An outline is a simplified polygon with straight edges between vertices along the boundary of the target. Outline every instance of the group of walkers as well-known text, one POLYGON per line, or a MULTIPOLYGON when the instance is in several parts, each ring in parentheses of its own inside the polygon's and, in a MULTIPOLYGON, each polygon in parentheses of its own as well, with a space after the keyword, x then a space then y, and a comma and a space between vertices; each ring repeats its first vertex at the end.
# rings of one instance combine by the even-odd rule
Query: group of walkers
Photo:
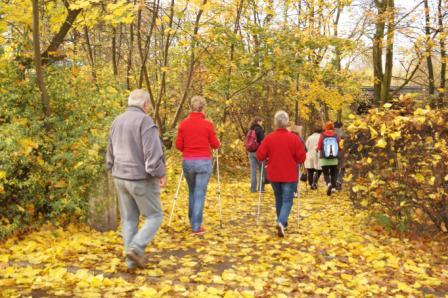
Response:
MULTIPOLYGON (((163 214, 160 198, 160 188, 166 186, 166 162, 158 130, 153 120, 147 113, 150 108, 150 96, 145 90, 137 89, 130 93, 127 110, 114 120, 110 129, 106 160, 107 167, 112 173, 117 191, 126 259, 127 268, 144 267, 147 261, 144 251, 149 242, 153 239, 162 222, 163 214), (144 219, 142 226, 138 229, 140 214, 144 219)), ((276 130, 266 136, 263 129, 263 120, 259 117, 255 117, 250 126, 249 134, 253 142, 248 148, 251 168, 251 192, 264 191, 264 179, 257 180, 257 168, 271 185, 274 192, 277 221, 277 232, 280 237, 284 237, 299 178, 299 166, 305 164, 308 174, 308 181, 313 189, 317 188, 317 182, 323 170, 330 194, 336 189, 338 170, 338 153, 342 148, 339 137, 335 134, 332 123, 326 123, 324 133, 318 127, 305 143, 301 137, 300 127, 293 126, 289 131, 289 118, 286 112, 278 111, 274 118, 276 130)), ((203 212, 208 184, 213 170, 212 149, 218 149, 220 145, 212 122, 205 118, 206 100, 201 96, 193 96, 190 102, 191 111, 188 117, 179 123, 175 144, 177 149, 182 152, 182 168, 188 187, 188 215, 193 235, 200 235, 206 232, 203 223, 203 212)))
MULTIPOLYGON (((341 122, 327 122, 323 127, 319 125, 315 126, 312 134, 307 138, 305 142, 302 136, 302 126, 293 125, 287 128, 290 132, 298 137, 306 152, 306 156, 305 161, 299 163, 299 169, 303 167, 300 179, 307 183, 312 190, 316 190, 320 178, 323 172, 327 190, 328 196, 342 188, 342 180, 345 169, 345 153, 343 149, 343 141, 346 137, 341 122)), ((276 166, 272 160, 265 165, 261 159, 257 159, 257 152, 264 140, 264 131, 262 127, 263 118, 256 116, 251 124, 245 142, 246 148, 249 157, 251 174, 251 192, 255 192, 259 191, 264 192, 265 184, 269 183, 269 174, 266 176, 266 167, 274 168, 276 166), (253 145, 254 141, 251 139, 256 137, 256 145, 253 145)), ((283 128, 276 122, 277 130, 283 128)), ((279 167, 284 166, 283 162, 279 167)), ((281 153, 287 154, 286 151, 281 153)))

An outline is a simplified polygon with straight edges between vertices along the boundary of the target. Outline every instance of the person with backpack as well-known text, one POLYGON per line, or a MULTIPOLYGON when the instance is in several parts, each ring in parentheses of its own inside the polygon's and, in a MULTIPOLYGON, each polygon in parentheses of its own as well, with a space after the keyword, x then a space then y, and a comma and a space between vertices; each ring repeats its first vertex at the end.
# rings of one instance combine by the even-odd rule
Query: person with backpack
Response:
POLYGON ((287 129, 289 121, 289 115, 284 111, 278 111, 275 115, 274 119, 275 125, 277 129, 265 138, 257 151, 256 156, 259 161, 267 161, 267 177, 271 183, 275 197, 275 203, 277 219, 277 232, 279 237, 285 237, 285 229, 288 224, 288 218, 292 207, 294 194, 297 190, 298 178, 298 173, 297 166, 305 161, 306 155, 304 146, 297 136, 289 132, 287 129))
POLYGON ((249 130, 246 136, 245 142, 244 142, 247 153, 248 151, 248 156, 250 165, 251 177, 251 192, 257 192, 261 186, 261 191, 264 191, 265 185, 263 180, 260 187, 258 184, 260 179, 257 176, 257 170, 260 175, 263 170, 263 175, 265 178, 264 170, 262 167, 262 163, 258 161, 256 157, 256 153, 265 136, 263 128, 262 129, 263 120, 260 116, 255 116, 252 121, 250 125, 249 130))
MULTIPOLYGON (((305 167, 307 170, 307 176, 309 185, 312 190, 316 190, 318 181, 322 173, 322 169, 319 163, 319 157, 320 153, 315 150, 307 150, 307 157, 305 163, 305 167)), ((323 131, 322 127, 319 125, 314 127, 314 133, 310 135, 307 139, 305 144, 307 148, 317 148, 321 134, 323 131)))
POLYGON ((317 148, 316 150, 321 152, 321 156, 319 161, 323 172, 325 181, 327 184, 327 195, 331 196, 332 193, 336 191, 337 180, 338 170, 338 160, 339 152, 341 148, 339 139, 334 131, 334 126, 333 122, 329 121, 324 125, 324 132, 320 136, 317 148))
POLYGON ((183 158, 182 164, 183 168, 183 172, 188 185, 189 195, 189 208, 188 213, 193 235, 203 235, 206 229, 202 226, 203 216, 203 212, 208 183, 212 173, 212 158, 211 149, 219 149, 220 143, 216 135, 213 123, 205 118, 204 111, 206 107, 206 101, 204 97, 200 96, 193 96, 190 103, 191 111, 189 117, 180 122, 176 142, 176 148, 182 152, 183 158))

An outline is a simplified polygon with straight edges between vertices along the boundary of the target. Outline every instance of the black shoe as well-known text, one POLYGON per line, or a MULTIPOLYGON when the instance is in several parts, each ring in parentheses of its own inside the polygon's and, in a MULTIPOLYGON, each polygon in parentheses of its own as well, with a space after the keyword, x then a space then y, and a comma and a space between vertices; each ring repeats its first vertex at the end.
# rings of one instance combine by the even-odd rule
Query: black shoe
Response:
POLYGON ((311 189, 314 190, 318 189, 317 188, 317 186, 318 185, 315 184, 311 185, 311 189))
POLYGON ((336 185, 336 189, 339 191, 343 190, 342 189, 342 185, 339 181, 336 185))
POLYGON ((332 192, 332 186, 330 182, 327 187, 327 193, 326 191, 327 195, 327 196, 331 196, 332 192))

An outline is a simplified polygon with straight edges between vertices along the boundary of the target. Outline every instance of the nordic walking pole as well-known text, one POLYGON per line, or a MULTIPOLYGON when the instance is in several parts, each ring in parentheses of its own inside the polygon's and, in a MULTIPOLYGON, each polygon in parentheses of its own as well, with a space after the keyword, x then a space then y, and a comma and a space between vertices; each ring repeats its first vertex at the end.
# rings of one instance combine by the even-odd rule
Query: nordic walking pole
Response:
POLYGON ((217 187, 218 205, 219 211, 220 225, 221 229, 223 227, 222 220, 222 216, 221 197, 221 193, 220 180, 219 161, 219 151, 216 151, 216 160, 217 178, 217 187))
POLYGON ((179 195, 180 189, 181 184, 183 176, 183 169, 182 171, 179 180, 177 188, 174 199, 173 200, 172 208, 170 214, 168 225, 169 228, 171 223, 171 222, 177 200, 179 195))
POLYGON ((259 224, 259 220, 261 208, 262 192, 263 173, 264 169, 264 162, 262 162, 261 167, 260 175, 259 192, 258 208, 257 209, 256 225, 258 225, 259 224))
MULTIPOLYGON (((298 183, 297 190, 297 222, 299 225, 300 221, 300 178, 298 183)), ((300 176, 300 170, 299 172, 299 178, 300 176)))

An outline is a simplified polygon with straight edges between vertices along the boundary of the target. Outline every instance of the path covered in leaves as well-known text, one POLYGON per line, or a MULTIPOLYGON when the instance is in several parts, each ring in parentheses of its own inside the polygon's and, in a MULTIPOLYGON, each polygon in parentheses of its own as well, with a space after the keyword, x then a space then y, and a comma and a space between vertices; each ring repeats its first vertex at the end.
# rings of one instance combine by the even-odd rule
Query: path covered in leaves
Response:
POLYGON ((186 190, 184 184, 171 228, 166 227, 177 177, 172 173, 169 188, 162 194, 166 215, 163 226, 152 244, 146 249, 151 259, 146 270, 126 271, 123 261, 122 241, 118 232, 98 233, 84 226, 72 226, 65 229, 57 229, 47 226, 36 232, 0 244, 0 297, 24 296, 43 297, 53 296, 112 297, 168 297, 179 296, 202 297, 247 297, 262 296, 293 297, 311 295, 315 297, 330 297, 352 296, 356 297, 397 295, 408 296, 419 296, 426 295, 442 297, 448 295, 448 256, 446 252, 446 243, 395 238, 368 223, 364 214, 353 211, 346 194, 339 194, 330 199, 324 195, 324 188, 317 191, 302 190, 301 211, 302 217, 299 226, 296 221, 296 201, 285 239, 276 237, 273 196, 270 186, 263 197, 263 205, 260 226, 255 226, 255 215, 258 196, 249 192, 248 178, 241 179, 225 177, 222 194, 224 226, 220 229, 215 188, 216 184, 212 182, 209 189, 205 214, 206 235, 193 237, 187 225, 186 210, 186 190))

